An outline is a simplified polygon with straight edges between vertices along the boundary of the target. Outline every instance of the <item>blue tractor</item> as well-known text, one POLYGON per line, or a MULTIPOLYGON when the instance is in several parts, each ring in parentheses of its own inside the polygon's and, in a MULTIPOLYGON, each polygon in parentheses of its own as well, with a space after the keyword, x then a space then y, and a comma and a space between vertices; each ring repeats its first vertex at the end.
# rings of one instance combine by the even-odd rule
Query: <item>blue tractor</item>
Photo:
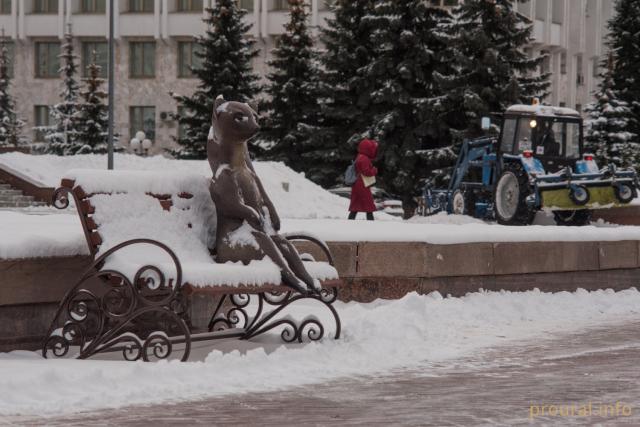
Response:
MULTIPOLYGON (((637 197, 638 178, 634 170, 621 170, 612 165, 599 170, 592 154, 584 153, 583 138, 583 122, 579 112, 566 108, 535 105, 513 105, 504 113, 499 137, 486 137, 465 141, 462 146, 448 188, 437 190, 427 186, 424 192, 425 212, 431 214, 442 211, 457 214, 464 214, 483 219, 495 220, 503 225, 528 225, 532 223, 537 211, 542 210, 552 212, 558 225, 584 225, 589 223, 594 209, 604 209, 627 204, 637 197)), ((483 128, 487 130, 490 126, 489 118, 483 118, 483 128)))

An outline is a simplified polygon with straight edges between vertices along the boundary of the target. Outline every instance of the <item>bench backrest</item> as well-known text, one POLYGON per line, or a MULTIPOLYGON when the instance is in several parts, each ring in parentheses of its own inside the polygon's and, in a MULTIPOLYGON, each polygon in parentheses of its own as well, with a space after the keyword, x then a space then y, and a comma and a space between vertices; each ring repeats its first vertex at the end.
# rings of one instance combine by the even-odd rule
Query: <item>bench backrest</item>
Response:
POLYGON ((198 174, 149 171, 72 170, 66 173, 61 185, 72 190, 79 204, 78 209, 91 254, 96 256, 124 241, 135 238, 148 238, 167 244, 180 258, 195 261, 210 261, 210 250, 215 244, 215 207, 208 192, 209 178, 198 174))

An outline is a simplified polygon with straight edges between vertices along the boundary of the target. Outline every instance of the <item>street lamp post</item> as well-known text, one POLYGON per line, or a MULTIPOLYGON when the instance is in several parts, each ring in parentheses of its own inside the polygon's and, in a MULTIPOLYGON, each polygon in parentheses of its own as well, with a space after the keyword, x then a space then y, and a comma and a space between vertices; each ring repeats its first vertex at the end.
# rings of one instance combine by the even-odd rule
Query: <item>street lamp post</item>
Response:
POLYGON ((110 170, 114 168, 114 87, 114 60, 115 56, 114 51, 114 0, 108 1, 109 7, 109 32, 108 53, 109 57, 108 64, 108 169, 110 170))

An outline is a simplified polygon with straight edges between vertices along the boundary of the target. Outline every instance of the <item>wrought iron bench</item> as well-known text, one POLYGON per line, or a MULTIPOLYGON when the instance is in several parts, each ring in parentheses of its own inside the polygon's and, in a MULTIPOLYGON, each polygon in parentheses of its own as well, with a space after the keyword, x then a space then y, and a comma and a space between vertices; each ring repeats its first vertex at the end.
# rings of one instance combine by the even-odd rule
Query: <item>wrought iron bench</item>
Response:
POLYGON ((332 304, 337 299, 339 280, 329 248, 319 239, 301 234, 286 236, 289 240, 305 240, 319 246, 328 261, 316 261, 306 254, 302 256, 308 271, 322 283, 322 291, 304 296, 281 284, 278 269, 269 260, 255 261, 248 265, 214 263, 208 244, 215 233, 212 229, 214 208, 208 193, 208 179, 199 175, 146 172, 70 171, 52 197, 54 206, 61 209, 68 207, 72 198, 77 209, 89 249, 95 261, 63 298, 43 344, 43 356, 88 358, 99 353, 121 351, 126 360, 178 358, 185 362, 190 356, 192 342, 228 338, 247 340, 269 331, 279 331, 284 342, 320 339, 326 334, 322 319, 311 313, 318 309, 325 310, 325 317, 335 324, 333 337, 340 338, 341 319, 332 304), (206 332, 195 331, 188 314, 191 298, 196 294, 207 294, 214 298, 215 306, 206 332), (290 309, 295 302, 304 313, 304 317, 297 321, 290 309))

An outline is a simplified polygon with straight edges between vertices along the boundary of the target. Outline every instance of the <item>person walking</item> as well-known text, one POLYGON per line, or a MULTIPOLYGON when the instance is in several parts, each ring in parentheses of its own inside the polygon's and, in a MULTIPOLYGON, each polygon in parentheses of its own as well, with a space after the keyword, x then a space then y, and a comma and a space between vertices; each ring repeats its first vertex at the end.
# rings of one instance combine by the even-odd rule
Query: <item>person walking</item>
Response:
POLYGON ((370 187, 375 184, 375 177, 378 173, 377 168, 373 166, 372 162, 376 156, 378 148, 378 142, 368 139, 363 139, 358 146, 358 154, 355 161, 355 168, 358 176, 356 181, 352 187, 350 202, 348 220, 354 220, 358 212, 365 212, 367 220, 374 220, 373 213, 376 209, 370 187))

